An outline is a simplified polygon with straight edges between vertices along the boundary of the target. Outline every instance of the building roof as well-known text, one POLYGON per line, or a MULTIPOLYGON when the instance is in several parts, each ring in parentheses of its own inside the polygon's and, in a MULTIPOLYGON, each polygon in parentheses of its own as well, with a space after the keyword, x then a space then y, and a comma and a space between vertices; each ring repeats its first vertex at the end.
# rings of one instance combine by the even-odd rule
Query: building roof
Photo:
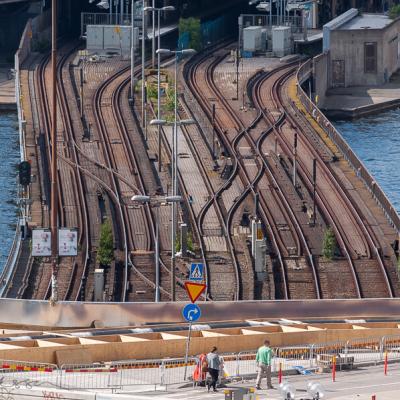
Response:
POLYGON ((383 29, 393 21, 387 16, 382 14, 361 14, 348 21, 336 29, 345 30, 352 30, 373 29, 383 29))

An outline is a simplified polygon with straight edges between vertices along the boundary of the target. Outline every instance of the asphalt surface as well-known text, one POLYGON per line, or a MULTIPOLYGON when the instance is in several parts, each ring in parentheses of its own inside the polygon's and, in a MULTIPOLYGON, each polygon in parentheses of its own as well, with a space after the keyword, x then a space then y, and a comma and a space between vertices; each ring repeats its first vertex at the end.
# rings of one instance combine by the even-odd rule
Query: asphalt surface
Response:
MULTIPOLYGON (((398 364, 391 364, 388 369, 388 373, 385 377, 383 366, 363 368, 358 368, 351 371, 336 372, 336 381, 333 383, 331 374, 314 374, 306 376, 299 375, 283 377, 283 380, 289 383, 296 388, 296 400, 305 399, 311 399, 306 390, 308 381, 315 381, 321 384, 325 392, 323 399, 346 400, 371 400, 374 394, 377 400, 396 400, 400 399, 400 368, 398 364)), ((166 391, 134 392, 128 392, 132 395, 132 400, 141 400, 153 398, 160 400, 169 399, 184 400, 210 399, 219 400, 225 398, 224 390, 234 390, 240 388, 255 388, 255 380, 249 381, 239 382, 219 388, 217 393, 207 393, 207 389, 203 387, 193 388, 188 388, 168 387, 166 391)), ((272 382, 275 388, 271 390, 259 390, 255 391, 258 399, 278 400, 283 398, 280 392, 277 378, 273 378, 272 382)))

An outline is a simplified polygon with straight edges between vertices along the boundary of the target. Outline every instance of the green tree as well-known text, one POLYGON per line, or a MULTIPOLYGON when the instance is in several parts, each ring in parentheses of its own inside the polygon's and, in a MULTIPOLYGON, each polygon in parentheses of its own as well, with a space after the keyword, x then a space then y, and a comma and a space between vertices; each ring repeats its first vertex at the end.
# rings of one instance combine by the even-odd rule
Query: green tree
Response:
POLYGON ((189 48, 192 48, 198 51, 200 51, 202 47, 201 26, 200 19, 194 18, 181 18, 179 21, 179 34, 182 35, 186 33, 189 35, 189 48))
POLYGON ((109 266, 114 258, 113 234, 111 225, 108 220, 101 225, 99 245, 97 255, 97 262, 102 266, 109 266))
POLYGON ((392 6, 389 11, 389 16, 391 19, 395 19, 400 16, 400 4, 397 4, 392 6))
POLYGON ((328 227, 325 231, 324 235, 323 244, 323 254, 324 258, 328 260, 332 260, 334 256, 337 244, 336 241, 335 235, 331 227, 328 227))

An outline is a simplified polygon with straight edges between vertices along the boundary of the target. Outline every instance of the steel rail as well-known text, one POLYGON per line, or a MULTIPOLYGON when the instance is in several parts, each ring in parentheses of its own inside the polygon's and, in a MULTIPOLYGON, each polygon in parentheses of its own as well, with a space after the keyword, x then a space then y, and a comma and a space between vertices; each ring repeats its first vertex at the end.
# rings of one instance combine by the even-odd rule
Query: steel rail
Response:
MULTIPOLYGON (((265 167, 265 169, 268 173, 269 179, 274 185, 277 188, 279 196, 290 216, 290 218, 294 225, 301 242, 304 251, 306 252, 308 263, 312 271, 316 295, 318 299, 322 298, 320 280, 314 261, 313 256, 300 223, 284 192, 283 192, 270 167, 267 159, 265 155, 262 151, 262 145, 266 137, 265 135, 260 137, 256 144, 250 134, 249 139, 257 150, 257 152, 265 167)), ((262 86, 267 80, 275 78, 276 74, 283 72, 283 77, 287 74, 286 69, 292 70, 292 66, 284 66, 274 70, 274 71, 263 76, 255 82, 252 92, 254 101, 263 117, 265 116, 265 108, 262 107, 262 103, 260 91, 262 86)), ((274 129, 282 123, 283 119, 276 121, 272 118, 268 118, 268 123, 272 125, 274 129)))
MULTIPOLYGON (((357 221, 357 226, 361 227, 368 244, 368 245, 372 247, 379 265, 381 271, 388 291, 389 297, 394 297, 394 292, 393 287, 389 279, 386 267, 375 241, 370 232, 368 227, 367 227, 359 209, 352 199, 347 196, 342 184, 336 179, 331 170, 323 161, 319 152, 314 149, 304 135, 300 135, 300 138, 313 154, 316 157, 321 168, 335 187, 338 193, 345 202, 351 214, 357 221)), ((299 121, 295 119, 287 112, 287 117, 292 123, 297 125, 301 129, 301 125, 299 121)), ((280 102, 283 106, 282 94, 279 90, 277 93, 278 96, 276 100, 280 102)), ((295 71, 291 74, 294 75, 295 71)))

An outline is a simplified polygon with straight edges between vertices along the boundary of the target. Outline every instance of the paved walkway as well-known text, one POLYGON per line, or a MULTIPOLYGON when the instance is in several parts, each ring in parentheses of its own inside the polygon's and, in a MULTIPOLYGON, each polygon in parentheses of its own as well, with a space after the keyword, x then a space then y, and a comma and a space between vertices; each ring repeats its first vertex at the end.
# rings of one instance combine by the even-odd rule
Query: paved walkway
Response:
MULTIPOLYGON (((322 386, 325 392, 325 400, 371 400, 372 395, 376 395, 376 400, 398 400, 400 397, 400 371, 397 364, 389 365, 389 371, 386 377, 383 372, 383 366, 364 368, 359 368, 353 371, 341 372, 337 372, 336 377, 336 381, 332 383, 332 378, 330 374, 315 374, 307 376, 296 375, 294 376, 284 377, 284 381, 288 381, 292 386, 296 388, 296 399, 304 398, 308 398, 306 388, 309 381, 319 382, 322 386)), ((218 393, 207 393, 206 388, 180 388, 168 387, 168 392, 155 391, 147 392, 132 391, 123 393, 132 395, 132 400, 147 399, 156 399, 160 400, 173 399, 177 400, 182 399, 188 400, 209 399, 221 400, 225 398, 224 390, 230 389, 247 388, 254 388, 255 384, 254 380, 246 382, 233 384, 225 388, 220 388, 218 393)), ((256 391, 259 400, 277 400, 282 398, 277 381, 277 378, 273 378, 272 382, 275 387, 273 390, 266 390, 256 391)))
POLYGON ((6 68, 2 67, 0 70, 0 110, 16 109, 15 86, 14 79, 9 79, 9 74, 10 68, 6 68))
POLYGON ((353 118, 395 107, 400 105, 400 80, 397 76, 393 81, 384 85, 372 87, 351 87, 330 89, 321 108, 322 108, 329 117, 344 117, 353 118))

